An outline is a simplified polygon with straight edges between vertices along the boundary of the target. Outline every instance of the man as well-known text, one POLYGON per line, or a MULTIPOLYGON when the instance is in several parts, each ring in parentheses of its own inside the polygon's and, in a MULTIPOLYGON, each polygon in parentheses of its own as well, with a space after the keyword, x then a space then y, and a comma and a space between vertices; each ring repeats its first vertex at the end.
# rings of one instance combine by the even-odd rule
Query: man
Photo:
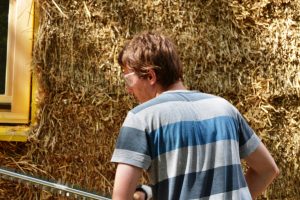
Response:
POLYGON ((261 194, 277 175, 279 171, 271 155, 235 107, 222 98, 213 95, 187 90, 182 82, 182 67, 175 46, 167 37, 155 32, 144 32, 134 37, 123 49, 119 55, 119 63, 123 70, 127 91, 135 96, 141 104, 129 111, 120 132, 119 137, 111 161, 118 163, 113 192, 113 200, 125 200, 132 199, 133 195, 145 198, 144 192, 149 197, 149 192, 143 190, 144 187, 136 189, 143 170, 148 170, 152 184, 153 199, 180 199, 184 200, 191 199, 240 199, 244 200, 254 198, 261 194), (244 158, 249 168, 243 175, 240 158, 244 158))

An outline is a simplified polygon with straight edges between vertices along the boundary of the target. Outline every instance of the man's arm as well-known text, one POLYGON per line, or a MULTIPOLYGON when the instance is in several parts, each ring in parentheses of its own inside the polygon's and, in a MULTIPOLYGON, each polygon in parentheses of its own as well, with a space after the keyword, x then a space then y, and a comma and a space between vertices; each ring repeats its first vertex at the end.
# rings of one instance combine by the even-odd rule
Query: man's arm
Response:
POLYGON ((126 200, 133 199, 133 196, 139 180, 142 174, 142 169, 134 166, 125 164, 119 163, 117 167, 113 191, 112 199, 115 200, 126 200))
POLYGON ((247 157, 245 159, 246 162, 249 167, 249 168, 246 173, 246 181, 253 199, 254 199, 265 191, 267 187, 273 180, 275 178, 279 175, 279 170, 274 160, 267 149, 266 148, 261 142, 260 144, 256 150, 247 157))

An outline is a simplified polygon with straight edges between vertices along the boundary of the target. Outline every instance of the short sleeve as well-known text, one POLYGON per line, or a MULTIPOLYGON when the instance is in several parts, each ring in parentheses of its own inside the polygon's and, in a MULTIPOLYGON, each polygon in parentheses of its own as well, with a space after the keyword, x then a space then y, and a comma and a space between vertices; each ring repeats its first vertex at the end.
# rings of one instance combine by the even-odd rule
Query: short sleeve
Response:
POLYGON ((253 130, 246 121, 240 113, 238 113, 239 131, 239 145, 240 157, 243 158, 247 157, 249 155, 256 150, 260 143, 260 140, 253 130))
POLYGON ((129 112, 120 130, 115 149, 112 156, 111 162, 123 163, 131 165, 142 168, 147 170, 151 163, 151 158, 149 154, 148 141, 147 136, 146 129, 140 119, 133 113, 129 112))

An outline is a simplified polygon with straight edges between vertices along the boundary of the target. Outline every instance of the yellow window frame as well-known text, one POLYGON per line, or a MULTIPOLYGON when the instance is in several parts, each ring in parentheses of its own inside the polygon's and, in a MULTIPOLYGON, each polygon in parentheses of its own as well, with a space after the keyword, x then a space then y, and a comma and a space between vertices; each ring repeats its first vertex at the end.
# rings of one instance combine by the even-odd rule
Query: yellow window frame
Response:
POLYGON ((37 20, 34 18, 38 15, 34 15, 36 9, 34 9, 34 0, 10 0, 9 5, 9 25, 8 32, 6 76, 5 93, 4 95, 0 95, 0 104, 10 105, 10 110, 0 110, 0 141, 12 141, 23 142, 27 141, 28 131, 30 130, 29 123, 34 123, 36 107, 35 101, 32 101, 30 106, 30 98, 35 100, 35 92, 30 91, 36 91, 37 84, 34 76, 31 77, 31 66, 34 34, 37 28, 34 24, 37 20))

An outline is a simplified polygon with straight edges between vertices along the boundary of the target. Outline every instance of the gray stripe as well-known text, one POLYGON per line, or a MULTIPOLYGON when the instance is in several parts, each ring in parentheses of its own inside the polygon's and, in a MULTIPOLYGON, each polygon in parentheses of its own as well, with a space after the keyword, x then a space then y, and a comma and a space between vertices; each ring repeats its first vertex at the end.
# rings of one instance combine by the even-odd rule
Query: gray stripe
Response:
POLYGON ((240 148, 240 157, 243 158, 247 157, 249 155, 256 150, 256 149, 259 145, 260 144, 260 140, 256 134, 253 134, 249 140, 242 146, 240 148))
POLYGON ((150 155, 149 151, 150 149, 150 147, 148 145, 148 141, 146 133, 145 133, 140 130, 132 128, 126 127, 122 127, 117 141, 116 148, 119 149, 124 149, 132 151, 135 151, 146 155, 150 155))
POLYGON ((218 167, 229 165, 240 164, 239 153, 239 149, 237 141, 232 140, 222 141, 217 141, 219 142, 209 144, 189 147, 178 149, 161 155, 154 160, 151 169, 151 179, 155 182, 159 182, 164 180, 170 178, 185 174, 196 172, 204 171, 218 167), (159 175, 159 177, 156 176, 159 175))
POLYGON ((230 104, 225 100, 221 98, 212 98, 191 102, 175 101, 158 104, 154 106, 145 109, 136 114, 129 112, 127 117, 124 122, 123 126, 134 127, 143 131, 145 127, 149 127, 147 131, 151 132, 162 126, 169 124, 174 123, 181 121, 195 121, 204 120, 216 117, 223 116, 230 116, 236 118, 237 114, 237 110, 230 104), (143 119, 142 122, 136 118, 143 119))
POLYGON ((148 156, 143 155, 145 154, 141 154, 136 152, 120 149, 115 149, 112 157, 111 162, 128 164, 131 165, 142 168, 146 170, 148 169, 151 163, 151 158, 148 156))

